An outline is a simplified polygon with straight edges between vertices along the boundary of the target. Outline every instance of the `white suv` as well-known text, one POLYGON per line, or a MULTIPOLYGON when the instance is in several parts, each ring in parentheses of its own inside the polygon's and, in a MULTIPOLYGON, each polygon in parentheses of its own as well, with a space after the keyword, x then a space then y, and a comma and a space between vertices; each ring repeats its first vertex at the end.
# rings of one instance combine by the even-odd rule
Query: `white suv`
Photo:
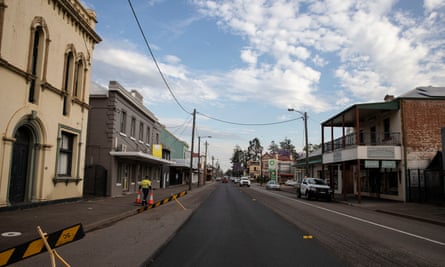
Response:
POLYGON ((303 194, 308 199, 315 197, 316 199, 321 198, 323 198, 330 202, 331 198, 332 191, 330 187, 324 180, 317 178, 304 178, 301 183, 297 185, 297 197, 300 198, 303 194))
POLYGON ((249 177, 241 177, 239 183, 240 186, 245 186, 245 185, 249 187, 250 187, 251 182, 250 181, 249 177))

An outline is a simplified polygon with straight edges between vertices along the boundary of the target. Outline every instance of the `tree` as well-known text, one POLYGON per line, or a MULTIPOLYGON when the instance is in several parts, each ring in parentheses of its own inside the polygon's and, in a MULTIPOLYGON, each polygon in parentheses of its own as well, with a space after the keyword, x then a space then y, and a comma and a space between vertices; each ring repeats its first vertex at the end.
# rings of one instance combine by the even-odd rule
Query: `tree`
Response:
POLYGON ((246 152, 242 150, 240 146, 238 145, 237 144, 234 150, 234 153, 231 159, 233 174, 237 176, 239 176, 243 175, 244 171, 244 167, 245 169, 247 165, 246 162, 246 152))
POLYGON ((276 145, 275 141, 272 141, 270 145, 269 146, 269 151, 271 154, 275 154, 278 153, 279 148, 277 144, 276 145))
POLYGON ((247 152, 247 160, 259 161, 261 157, 261 154, 263 149, 258 138, 255 138, 250 141, 249 142, 249 146, 247 152))
POLYGON ((283 141, 280 142, 280 151, 282 155, 286 155, 291 156, 289 155, 294 155, 296 154, 295 149, 295 147, 292 143, 291 145, 291 140, 286 137, 283 141))

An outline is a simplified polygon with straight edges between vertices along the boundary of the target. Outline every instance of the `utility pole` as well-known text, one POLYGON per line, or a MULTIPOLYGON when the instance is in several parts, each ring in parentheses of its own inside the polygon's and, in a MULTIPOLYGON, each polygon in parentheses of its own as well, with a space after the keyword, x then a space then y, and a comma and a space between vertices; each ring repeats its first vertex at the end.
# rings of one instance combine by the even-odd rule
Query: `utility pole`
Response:
POLYGON ((194 109, 193 112, 193 116, 192 133, 191 147, 190 164, 190 170, 189 185, 189 191, 191 191, 192 187, 193 168, 193 156, 194 144, 195 126, 196 113, 196 109, 194 109))
POLYGON ((302 119, 304 120, 305 136, 306 155, 305 162, 305 175, 308 176, 309 176, 309 153, 308 140, 308 136, 307 117, 307 112, 303 112, 296 110, 293 108, 288 108, 288 111, 292 112, 292 111, 300 113, 302 115, 303 115, 302 119))
POLYGON ((201 163, 200 158, 201 160, 200 149, 200 142, 201 136, 198 136, 198 182, 197 186, 200 187, 200 179, 201 181, 200 175, 201 163))
POLYGON ((306 176, 309 176, 309 154, 308 139, 308 135, 307 118, 307 112, 304 112, 304 118, 305 136, 306 153, 305 166, 306 176))
POLYGON ((203 183, 205 184, 206 179, 207 175, 207 151, 208 143, 206 140, 205 145, 205 157, 204 161, 205 159, 204 164, 204 174, 203 183))

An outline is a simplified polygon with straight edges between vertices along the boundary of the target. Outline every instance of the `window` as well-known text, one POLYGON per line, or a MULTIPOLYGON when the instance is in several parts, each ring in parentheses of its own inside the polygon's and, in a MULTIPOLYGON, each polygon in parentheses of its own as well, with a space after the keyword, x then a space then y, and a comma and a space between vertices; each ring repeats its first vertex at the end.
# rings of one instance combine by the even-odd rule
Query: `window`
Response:
POLYGON ((69 97, 72 86, 74 81, 73 76, 75 72, 74 69, 75 69, 74 54, 71 50, 66 53, 65 60, 64 85, 63 83, 63 115, 68 115, 69 113, 69 97))
POLYGON ((125 111, 121 111, 120 126, 120 132, 122 133, 126 133, 126 115, 127 115, 125 111))
POLYGON ((32 44, 30 54, 31 52, 30 70, 32 75, 34 76, 31 81, 30 85, 28 98, 28 102, 34 103, 36 100, 36 96, 37 92, 36 88, 37 80, 41 79, 42 72, 43 66, 44 42, 44 34, 42 26, 39 25, 33 29, 32 36, 32 44))
POLYGON ((71 176, 72 159, 73 153, 73 147, 74 135, 64 132, 62 132, 61 135, 59 151, 58 166, 58 176, 71 176))
POLYGON ((147 126, 146 135, 146 143, 149 144, 151 143, 151 133, 150 128, 151 127, 147 126))
POLYGON ((374 126, 370 128, 370 132, 371 142, 372 145, 376 145, 377 141, 376 131, 376 127, 374 126))
POLYGON ((85 76, 84 73, 85 72, 84 67, 84 63, 82 58, 76 62, 75 74, 74 75, 75 79, 74 81, 73 96, 76 98, 81 99, 81 98, 83 94, 84 76, 85 76))
POLYGON ((144 125, 141 121, 139 129, 139 140, 141 140, 142 142, 144 135, 144 125))
POLYGON ((387 118, 386 120, 385 118, 383 122, 384 126, 384 139, 390 139, 391 135, 390 128, 390 120, 387 118))
POLYGON ((161 143, 159 141, 159 133, 156 133, 156 144, 157 144, 161 143))
POLYGON ((135 137, 135 133, 136 129, 135 130, 136 125, 135 127, 136 123, 136 118, 134 117, 132 117, 131 122, 130 131, 130 135, 131 137, 135 137))

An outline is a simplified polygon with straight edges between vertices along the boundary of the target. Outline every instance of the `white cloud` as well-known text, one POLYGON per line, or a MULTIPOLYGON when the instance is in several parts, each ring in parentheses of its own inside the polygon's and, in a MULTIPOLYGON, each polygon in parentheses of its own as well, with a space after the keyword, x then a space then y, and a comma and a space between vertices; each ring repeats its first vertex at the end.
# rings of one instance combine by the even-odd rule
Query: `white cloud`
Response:
POLYGON ((445 0, 425 0, 424 2, 424 6, 427 11, 430 12, 436 9, 437 9, 441 8, 445 6, 445 0))
MULTIPOLYGON (((351 101, 380 100, 386 93, 399 94, 420 85, 443 85, 445 81, 444 68, 444 41, 438 33, 445 33, 445 16, 436 11, 444 6, 444 1, 427 0, 424 4, 427 14, 415 14, 395 8, 396 0, 361 1, 357 0, 294 1, 278 0, 228 0, 224 1, 194 0, 193 2, 204 18, 211 17, 225 31, 238 35, 246 42, 239 52, 241 60, 248 65, 244 68, 233 68, 229 70, 199 74, 183 65, 180 58, 174 55, 165 56, 159 64, 173 90, 181 101, 219 105, 220 99, 227 98, 236 101, 261 101, 277 107, 300 105, 320 112, 351 101), (343 96, 335 103, 327 104, 333 100, 324 97, 326 90, 339 87, 337 94, 343 96), (334 84, 325 85, 321 82, 335 72, 334 79, 327 79, 334 84)), ((97 47, 94 58, 104 63, 128 71, 138 78, 139 86, 148 94, 157 92, 159 102, 171 98, 166 89, 158 93, 164 86, 151 59, 133 49, 126 49, 122 47, 97 47)), ((131 43, 123 43, 130 48, 131 43)))
POLYGON ((245 49, 241 51, 241 58, 242 60, 250 65, 256 65, 257 61, 257 56, 255 52, 249 49, 245 49))
MULTIPOLYGON (((121 45, 113 46, 104 42, 105 45, 98 45, 95 50, 94 56, 95 64, 103 64, 103 68, 96 68, 104 72, 97 76, 105 77, 109 77, 109 80, 117 80, 125 87, 133 89, 138 89, 147 103, 162 102, 173 99, 152 59, 134 49, 128 49, 127 45, 121 45), (107 67, 112 65, 112 68, 107 67)), ((165 57, 165 62, 157 62, 171 89, 180 102, 197 103, 203 101, 216 100, 218 97, 218 93, 209 87, 203 80, 193 77, 185 66, 180 64, 181 59, 175 56, 169 55, 165 57)), ((106 84, 109 81, 98 81, 106 84)), ((134 47, 130 43, 129 47, 134 47)))
MULTIPOLYGON (((389 92, 400 93, 419 85, 443 81, 443 73, 439 63, 443 61, 443 53, 434 50, 443 49, 443 41, 428 41, 428 34, 434 26, 436 37, 445 20, 435 13, 425 18, 418 18, 420 24, 412 19, 412 14, 400 12, 394 9, 395 1, 380 0, 376 1, 341 0, 311 1, 300 2, 296 1, 244 1, 240 0, 224 1, 206 1, 196 0, 195 4, 200 7, 203 14, 217 19, 220 26, 245 38, 249 43, 251 51, 255 51, 258 56, 263 54, 274 57, 275 62, 268 62, 276 66, 265 68, 259 57, 255 58, 257 70, 235 70, 231 72, 240 84, 250 89, 237 88, 238 92, 237 99, 243 99, 241 92, 252 92, 256 86, 261 88, 260 84, 268 84, 271 91, 293 101, 302 101, 306 99, 316 99, 320 76, 328 73, 313 70, 308 63, 314 62, 318 66, 324 68, 328 62, 333 62, 326 57, 342 59, 342 64, 338 65, 337 75, 338 83, 359 99, 369 99, 370 95, 380 100, 382 93, 389 92), (301 94, 291 91, 292 87, 298 87, 301 94), (276 82, 277 86, 271 86, 269 82, 276 82), (310 73, 317 73, 317 77, 310 73), (304 4, 306 9, 301 8, 304 4)), ((424 3, 428 12, 444 6, 445 0, 429 0, 424 3)), ((273 97, 268 97, 274 103, 279 106, 283 101, 273 97)), ((244 52, 243 59, 250 62, 254 59, 244 52)), ((323 109, 326 104, 318 103, 318 108, 323 109)), ((260 92, 262 98, 267 94, 260 92)))

